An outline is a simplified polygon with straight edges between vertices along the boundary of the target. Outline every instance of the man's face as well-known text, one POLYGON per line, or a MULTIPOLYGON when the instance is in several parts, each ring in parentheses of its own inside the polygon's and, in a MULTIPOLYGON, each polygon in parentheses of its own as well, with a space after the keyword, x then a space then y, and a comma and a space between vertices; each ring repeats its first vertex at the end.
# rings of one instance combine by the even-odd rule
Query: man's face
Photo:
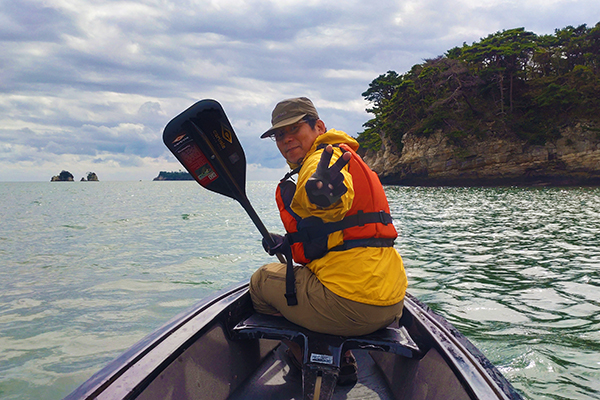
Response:
POLYGON ((275 135, 277 147, 285 159, 289 162, 295 164, 300 164, 303 159, 312 146, 317 137, 321 134, 325 132, 325 126, 322 120, 317 121, 313 130, 309 124, 303 121, 278 129, 275 135))

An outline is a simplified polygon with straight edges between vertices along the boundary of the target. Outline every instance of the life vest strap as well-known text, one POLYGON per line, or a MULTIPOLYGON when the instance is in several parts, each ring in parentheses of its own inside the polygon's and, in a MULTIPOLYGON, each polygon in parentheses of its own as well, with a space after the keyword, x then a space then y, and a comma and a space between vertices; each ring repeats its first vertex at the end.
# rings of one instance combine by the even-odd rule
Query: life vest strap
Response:
POLYGON ((286 255, 286 259, 287 263, 286 270, 286 292, 284 295, 286 299, 288 306, 294 306, 298 304, 296 293, 295 276, 293 268, 293 261, 291 251, 286 255))
POLYGON ((347 240, 341 245, 329 249, 329 251, 342 251, 354 248, 361 247, 393 247, 395 239, 387 238, 370 238, 366 239, 359 239, 347 240))
POLYGON ((302 167, 302 165, 299 166, 287 173, 285 175, 280 181, 281 182, 288 181, 286 180, 290 179, 293 175, 298 174, 302 167))
POLYGON ((285 235, 283 242, 281 246, 281 249, 286 259, 286 291, 284 295, 286 299, 288 306, 294 306, 298 304, 296 293, 295 276, 293 268, 293 260, 291 248, 289 241, 288 235, 285 235))
POLYGON ((344 217, 342 220, 323 224, 322 220, 314 218, 311 222, 311 226, 306 226, 299 228, 298 232, 287 233, 288 239, 290 244, 301 242, 309 242, 319 238, 325 237, 334 232, 357 226, 362 226, 373 223, 381 223, 385 225, 392 223, 392 218, 390 214, 383 211, 365 213, 360 209, 356 214, 344 217))

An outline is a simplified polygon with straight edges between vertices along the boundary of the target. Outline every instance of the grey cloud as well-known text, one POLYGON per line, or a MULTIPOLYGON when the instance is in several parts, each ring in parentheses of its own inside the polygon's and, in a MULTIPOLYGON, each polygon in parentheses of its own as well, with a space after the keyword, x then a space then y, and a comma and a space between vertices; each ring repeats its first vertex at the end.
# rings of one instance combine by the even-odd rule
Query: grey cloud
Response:
POLYGON ((24 0, 14 1, 5 0, 0 3, 0 41, 14 41, 19 42, 30 41, 49 42, 58 40, 62 34, 69 32, 74 34, 78 32, 79 30, 72 20, 60 10, 45 5, 41 2, 24 0))
POLYGON ((123 167, 136 167, 144 165, 140 159, 140 157, 135 155, 121 154, 105 154, 107 155, 96 156, 91 163, 100 165, 104 164, 108 162, 113 162, 123 167))
POLYGON ((259 134, 267 128, 272 107, 283 97, 305 95, 313 98, 327 126, 356 134, 370 117, 364 110, 361 94, 376 77, 390 69, 403 73, 415 64, 436 56, 453 47, 478 40, 498 30, 522 26, 537 33, 551 33, 556 28, 584 23, 595 24, 591 18, 600 14, 598 1, 584 0, 526 3, 414 0, 369 2, 359 1, 318 1, 310 3, 256 0, 211 2, 201 0, 165 1, 160 7, 144 2, 94 1, 80 0, 76 9, 61 8, 58 2, 0 0, 0 149, 0 181, 3 163, 30 160, 44 153, 50 159, 70 154, 91 157, 98 166, 113 163, 129 167, 141 166, 144 157, 174 161, 162 143, 162 130, 170 119, 201 98, 215 98, 223 104, 244 147, 248 162, 270 168, 281 168, 285 163, 272 142, 258 139, 259 134))

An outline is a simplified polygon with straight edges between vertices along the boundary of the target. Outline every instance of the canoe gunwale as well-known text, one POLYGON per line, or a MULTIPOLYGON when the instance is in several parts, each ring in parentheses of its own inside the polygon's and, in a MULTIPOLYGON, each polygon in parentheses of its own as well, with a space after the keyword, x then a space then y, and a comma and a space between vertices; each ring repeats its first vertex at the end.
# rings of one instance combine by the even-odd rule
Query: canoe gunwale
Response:
POLYGON ((405 299, 404 307, 410 316, 414 325, 410 332, 419 346, 425 349, 432 347, 436 349, 448 364, 469 394, 474 399, 486 399, 517 400, 522 398, 507 380, 477 347, 473 344, 449 322, 411 294, 407 293, 405 299), (427 338, 428 343, 419 342, 419 338, 427 338), (419 333, 415 334, 415 328, 419 333))
MULTIPOLYGON (((190 308, 182 312, 135 344, 96 373, 62 400, 89 399, 94 399, 110 387, 117 380, 143 359, 163 342, 169 338, 196 317, 214 306, 221 304, 233 296, 242 297, 249 285, 248 281, 232 285, 200 301, 190 308)), ((201 336, 203 331, 214 324, 217 317, 228 307, 219 307, 205 317, 205 323, 201 330, 193 334, 194 338, 201 336)), ((142 386, 147 386, 149 376, 142 380, 147 383, 142 386)), ((159 374, 160 370, 153 373, 153 377, 159 374)), ((143 390, 143 387, 138 387, 135 391, 143 390)), ((169 360, 165 359, 161 364, 165 364, 169 360)), ((231 325, 227 321, 225 325, 231 325)), ((129 399, 136 396, 128 396, 129 399)))

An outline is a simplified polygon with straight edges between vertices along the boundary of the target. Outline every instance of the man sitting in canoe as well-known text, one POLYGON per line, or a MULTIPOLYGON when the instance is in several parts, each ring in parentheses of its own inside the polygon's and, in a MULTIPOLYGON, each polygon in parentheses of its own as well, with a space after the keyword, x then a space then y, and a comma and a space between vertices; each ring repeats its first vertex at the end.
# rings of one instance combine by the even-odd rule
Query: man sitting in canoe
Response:
MULTIPOLYGON (((283 316, 292 322, 316 332, 346 336, 366 335, 386 326, 401 317, 407 280, 401 257, 392 245, 397 233, 392 223, 388 203, 382 186, 377 176, 356 153, 358 143, 344 132, 333 129, 327 130, 312 102, 304 97, 284 100, 277 104, 272 114, 272 126, 260 138, 272 137, 292 170, 278 185, 276 193, 277 203, 287 235, 283 236, 272 234, 274 244, 262 243, 269 254, 282 253, 287 255, 288 265, 280 263, 267 264, 256 271, 251 278, 250 293, 255 310, 260 313, 283 316), (297 264, 292 267, 290 253, 297 264)), ((356 363, 351 352, 347 352, 343 359, 339 384, 352 383, 357 379, 356 363)), ((295 360, 301 360, 300 348, 289 344, 295 360)))

